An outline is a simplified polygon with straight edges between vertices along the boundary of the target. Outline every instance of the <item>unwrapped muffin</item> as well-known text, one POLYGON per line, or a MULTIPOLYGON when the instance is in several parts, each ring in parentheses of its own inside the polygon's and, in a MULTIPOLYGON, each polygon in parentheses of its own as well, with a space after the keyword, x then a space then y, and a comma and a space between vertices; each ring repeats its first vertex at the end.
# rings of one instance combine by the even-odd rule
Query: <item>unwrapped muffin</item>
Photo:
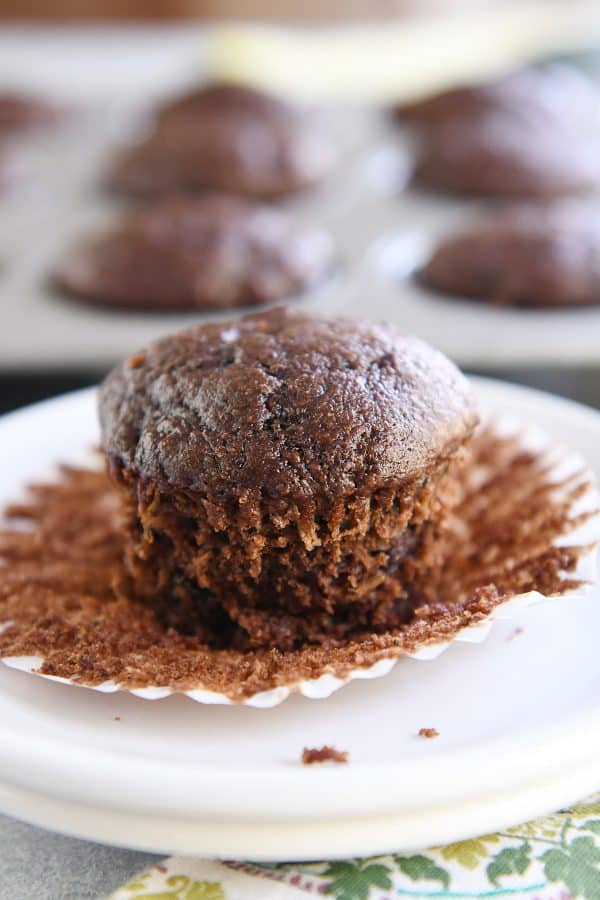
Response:
POLYGON ((53 280, 59 290, 77 298, 112 306, 151 310, 215 309, 266 303, 301 294, 325 279, 334 268, 334 249, 330 237, 322 230, 297 227, 283 211, 239 198, 222 195, 207 195, 199 198, 174 197, 133 213, 111 229, 74 247, 59 266, 53 280))
POLYGON ((515 205, 491 214, 460 233, 446 238, 437 247, 420 273, 420 280, 442 293, 504 305, 557 308, 600 304, 600 209, 597 204, 571 201, 550 206, 538 205, 515 205))
POLYGON ((296 193, 320 181, 331 168, 335 155, 331 142, 320 130, 314 117, 273 97, 248 88, 224 85, 213 85, 198 90, 159 111, 155 129, 146 140, 127 151, 117 160, 109 177, 109 186, 116 191, 132 195, 157 195, 176 190, 192 192, 218 190, 265 198, 273 198, 296 193))
POLYGON ((230 646, 290 649, 307 642, 335 644, 362 630, 386 631, 410 619, 416 601, 412 588, 421 571, 440 559, 445 511, 455 494, 452 470, 477 422, 471 390, 462 375, 443 355, 415 338, 405 337, 386 326, 362 322, 314 319, 278 309, 235 322, 193 328, 159 341, 112 372, 102 386, 100 400, 102 442, 111 475, 121 494, 126 535, 126 565, 135 591, 181 628, 191 621, 205 623, 207 641, 230 646))
POLYGON ((494 197, 548 197, 586 192, 597 188, 600 183, 600 143, 598 138, 567 127, 540 123, 532 126, 512 117, 498 114, 471 119, 451 119, 430 130, 423 143, 414 178, 417 183, 431 189, 455 194, 494 197))
POLYGON ((520 69, 494 81, 452 89, 413 103, 398 105, 394 112, 399 120, 429 126, 453 119, 473 119, 493 113, 509 114, 530 122, 548 122, 569 123, 586 127, 594 122, 598 123, 600 112, 600 93, 597 87, 589 78, 572 66, 561 64, 553 64, 542 67, 520 69))

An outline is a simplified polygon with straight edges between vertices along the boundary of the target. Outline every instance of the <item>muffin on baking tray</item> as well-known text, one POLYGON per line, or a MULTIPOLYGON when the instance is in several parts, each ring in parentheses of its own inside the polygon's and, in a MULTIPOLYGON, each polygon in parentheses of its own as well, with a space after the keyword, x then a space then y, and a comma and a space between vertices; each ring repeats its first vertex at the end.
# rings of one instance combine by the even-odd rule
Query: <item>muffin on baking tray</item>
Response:
POLYGON ((454 496, 453 467, 478 422, 471 390, 457 368, 441 354, 415 338, 404 337, 389 327, 363 322, 320 320, 277 309, 233 323, 196 327, 161 340, 114 370, 102 385, 100 400, 102 445, 122 500, 126 533, 126 565, 137 594, 182 622, 203 620, 210 632, 241 647, 292 649, 307 641, 339 643, 361 629, 384 631, 401 625, 414 613, 411 586, 421 567, 431 565, 440 552, 444 515, 454 496))
POLYGON ((514 205, 480 219, 470 227, 441 241, 419 274, 420 279, 427 285, 444 294, 510 306, 564 308, 600 304, 600 209, 597 204, 580 201, 566 201, 555 205, 514 205))
POLYGON ((30 130, 55 123, 62 115, 62 111, 45 100, 18 92, 0 89, 0 138, 30 130))
POLYGON ((510 114, 531 122, 548 122, 569 123, 586 127, 592 122, 598 123, 600 115, 600 92, 592 80, 574 67, 563 64, 554 64, 536 68, 532 67, 518 70, 493 81, 451 89, 416 102, 398 105, 393 112, 399 121, 428 126, 434 126, 452 119, 472 119, 492 113, 510 114))
POLYGON ((600 183, 600 143, 599 138, 562 125, 538 123, 533 126, 511 116, 498 114, 469 119, 449 119, 426 133, 414 174, 415 182, 429 189, 466 196, 497 197, 548 197, 586 192, 597 188, 600 183))
POLYGON ((109 187, 118 192, 140 196, 155 195, 177 190, 192 192, 218 190, 265 198, 276 198, 296 193, 317 183, 328 173, 336 156, 332 144, 321 131, 314 117, 272 96, 245 87, 217 84, 202 88, 159 110, 155 128, 146 140, 126 151, 115 163, 108 179, 109 187))
POLYGON ((252 201, 225 195, 208 194, 197 198, 179 196, 157 201, 153 206, 131 213, 114 227, 73 247, 59 266, 52 281, 57 289, 75 298, 109 306, 146 310, 178 311, 192 309, 216 309, 268 303, 299 295, 325 280, 334 268, 334 247, 329 235, 321 230, 297 227, 285 212, 252 201))

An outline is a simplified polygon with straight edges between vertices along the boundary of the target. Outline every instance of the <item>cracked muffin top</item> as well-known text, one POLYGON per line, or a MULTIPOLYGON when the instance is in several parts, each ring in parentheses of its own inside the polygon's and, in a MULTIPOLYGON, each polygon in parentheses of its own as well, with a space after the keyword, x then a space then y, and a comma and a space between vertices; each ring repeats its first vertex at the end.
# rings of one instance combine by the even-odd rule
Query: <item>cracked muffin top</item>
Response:
POLYGON ((419 474, 454 453, 475 427, 477 417, 470 387, 458 369, 442 354, 414 337, 404 337, 388 326, 359 321, 318 319, 278 309, 232 322, 195 327, 163 339, 121 365, 106 378, 100 393, 101 442, 110 460, 159 485, 163 490, 187 490, 242 504, 261 491, 270 498, 306 498, 325 492, 340 494, 364 490, 419 474))

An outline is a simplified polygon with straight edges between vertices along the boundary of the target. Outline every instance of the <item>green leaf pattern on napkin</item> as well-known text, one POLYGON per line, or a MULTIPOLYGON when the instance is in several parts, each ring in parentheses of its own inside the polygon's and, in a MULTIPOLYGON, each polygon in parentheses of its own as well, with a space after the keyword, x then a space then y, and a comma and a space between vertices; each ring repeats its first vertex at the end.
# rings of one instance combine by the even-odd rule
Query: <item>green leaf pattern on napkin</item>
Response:
POLYGON ((506 847, 500 851, 488 865, 486 870, 488 878, 493 885, 498 886, 500 877, 515 874, 523 875, 529 867, 531 861, 530 857, 531 845, 526 841, 518 847, 506 847))
POLYGON ((426 880, 433 881, 439 881, 445 890, 449 889, 450 883, 450 877, 447 871, 434 863, 429 857, 421 854, 410 856, 398 856, 394 857, 395 862, 400 872, 407 876, 414 881, 426 880))
POLYGON ((359 860, 339 862, 332 862, 323 873, 323 877, 331 877, 331 881, 327 884, 324 893, 334 896, 338 900, 369 900, 372 887, 388 890, 392 888, 392 883, 389 877, 390 870, 388 866, 379 863, 370 863, 359 860))
POLYGON ((110 900, 262 900, 299 900, 310 895, 340 900, 391 900, 395 898, 466 900, 477 898, 495 898, 541 900, 600 900, 600 798, 599 794, 559 813, 494 834, 433 848, 420 853, 387 855, 373 858, 303 864, 282 864, 270 865, 236 862, 220 863, 175 858, 141 876, 112 895, 110 900))

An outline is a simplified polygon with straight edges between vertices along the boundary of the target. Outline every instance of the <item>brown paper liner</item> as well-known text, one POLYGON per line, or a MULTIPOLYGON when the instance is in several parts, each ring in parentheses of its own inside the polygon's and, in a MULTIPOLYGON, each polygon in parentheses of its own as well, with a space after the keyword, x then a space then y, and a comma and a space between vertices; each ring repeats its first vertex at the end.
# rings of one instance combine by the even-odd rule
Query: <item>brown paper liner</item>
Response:
POLYGON ((591 544, 564 539, 595 516, 594 509, 576 510, 593 489, 593 478, 584 466, 556 480, 557 458, 551 449, 526 450, 521 435, 504 435, 487 426, 474 440, 472 461, 460 472, 461 499, 452 518, 446 562, 429 574, 421 605, 407 626, 382 634, 364 633, 340 647, 306 646, 294 652, 215 650, 201 643, 199 638, 162 625, 150 608, 122 594, 122 538, 118 528, 117 497, 104 471, 63 467, 57 483, 31 485, 27 500, 6 509, 7 527, 0 535, 0 657, 41 657, 38 673, 88 686, 113 685, 112 689, 168 688, 172 691, 215 692, 226 702, 246 702, 255 695, 287 687, 280 699, 303 683, 329 675, 343 681, 383 660, 405 654, 417 655, 431 645, 447 644, 464 631, 484 621, 511 598, 534 591, 545 596, 561 596, 583 586, 579 563, 591 544))

